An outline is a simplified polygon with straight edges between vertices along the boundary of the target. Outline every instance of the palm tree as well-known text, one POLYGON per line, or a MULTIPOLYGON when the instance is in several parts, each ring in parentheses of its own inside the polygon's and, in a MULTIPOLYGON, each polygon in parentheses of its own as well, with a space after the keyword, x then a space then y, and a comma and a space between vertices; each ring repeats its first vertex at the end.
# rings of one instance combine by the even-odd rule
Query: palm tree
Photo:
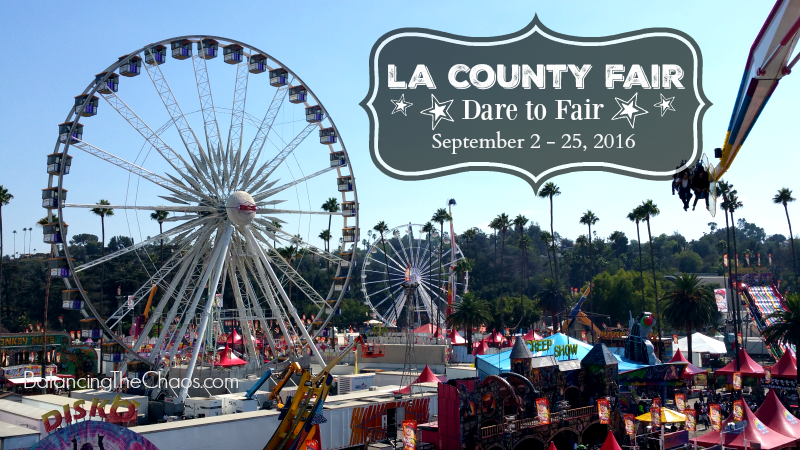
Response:
MULTIPOLYGON (((472 271, 472 266, 467 258, 463 258, 458 260, 454 268, 454 271, 457 275, 457 277, 465 277, 467 272, 472 271)), ((466 279, 464 279, 464 284, 466 284, 466 279)))
MULTIPOLYGON (((453 220, 445 208, 439 208, 434 214, 431 219, 432 222, 440 224, 440 245, 437 284, 438 291, 441 292, 441 270, 444 263, 443 258, 443 245, 444 239, 443 222, 453 220)), ((436 325, 434 333, 434 336, 438 336, 439 320, 439 316, 437 312, 436 317, 436 325)), ((433 303, 435 304, 437 300, 432 299, 433 303)))
MULTIPOLYGON (((292 245, 287 246, 289 247, 284 247, 277 249, 278 253, 291 267, 296 254, 297 248, 292 245)), ((291 299, 292 297, 292 286, 293 282, 289 281, 288 284, 288 298, 291 299)))
POLYGON ((785 188, 781 188, 773 198, 773 204, 782 204, 784 207, 790 233, 789 234, 789 238, 792 250, 793 270, 795 277, 795 283, 797 284, 798 276, 794 240, 790 218, 788 212, 788 203, 796 201, 796 199, 792 197, 792 190, 785 188))
POLYGON ((497 233, 501 227, 498 219, 496 218, 489 223, 488 227, 494 231, 494 266, 496 271, 497 261, 497 233))
MULTIPOLYGON (((281 223, 275 220, 271 220, 271 225, 275 228, 279 230, 283 228, 282 227, 281 223)), ((277 233, 274 233, 273 247, 277 248, 277 233)))
POLYGON ((550 246, 550 240, 552 239, 552 235, 547 230, 541 230, 539 238, 546 244, 546 248, 550 269, 551 273, 551 277, 555 277, 553 266, 553 262, 551 257, 550 246))
MULTIPOLYGON (((591 268, 591 272, 588 281, 591 283, 595 274, 595 270, 594 257, 592 249, 593 245, 593 241, 591 227, 599 221, 599 218, 591 210, 587 210, 581 217, 579 221, 582 225, 588 225, 589 232, 588 235, 588 246, 591 268)), ((589 295, 589 303, 590 313, 593 309, 593 290, 590 290, 589 295)))
POLYGON ((26 254, 27 236, 27 234, 28 228, 23 227, 23 238, 22 253, 23 255, 26 254))
MULTIPOLYGON (((329 253, 329 244, 331 237, 330 231, 327 229, 323 229, 319 235, 318 236, 324 243, 325 251, 329 253)), ((329 261, 326 257, 326 273, 329 269, 329 261)))
POLYGON ((473 345, 472 341, 473 329, 479 328, 493 320, 489 311, 489 305, 485 300, 477 298, 473 292, 468 292, 463 295, 460 302, 454 305, 452 312, 446 320, 448 325, 452 328, 462 327, 466 329, 467 350, 468 354, 472 354, 472 349, 473 345))
POLYGON ((522 279, 520 295, 520 303, 522 308, 523 316, 525 312, 523 297, 525 289, 526 289, 527 285, 528 257, 527 253, 532 241, 529 236, 523 235, 520 240, 519 245, 522 255, 523 264, 521 266, 521 277, 522 279))
MULTIPOLYGON (((386 251, 386 242, 384 237, 384 233, 388 231, 389 228, 385 221, 379 221, 379 223, 374 226, 373 230, 379 233, 384 255, 384 264, 386 276, 387 289, 389 290, 389 293, 392 300, 392 308, 396 308, 397 305, 395 303, 392 290, 391 281, 388 268, 389 266, 388 258, 388 254, 386 251)), ((400 311, 396 311, 397 314, 398 319, 400 315, 400 311)), ((388 316, 388 310, 387 313, 388 316)))
POLYGON ((550 226, 551 230, 550 233, 552 237, 552 248, 554 263, 555 283, 559 285, 559 277, 558 264, 555 240, 555 234, 553 224, 553 197, 557 196, 561 194, 560 188, 552 182, 548 182, 543 186, 541 191, 538 194, 540 198, 548 198, 550 203, 550 226))
POLYGON ((655 264, 653 246, 650 223, 650 219, 660 214, 660 211, 653 201, 649 199, 641 204, 641 210, 647 223, 648 234, 651 257, 651 266, 653 275, 653 279, 655 296, 657 320, 657 327, 659 346, 658 345, 659 359, 663 359, 661 340, 661 331, 660 308, 660 304, 656 277, 655 274, 655 264))
POLYGON ((556 334, 558 327, 556 315, 565 310, 567 306, 567 300, 560 287, 555 280, 551 278, 546 278, 542 284, 542 288, 535 296, 536 299, 541 309, 551 314, 553 333, 556 334))
POLYGON ((713 293, 709 287, 703 285, 701 279, 695 274, 683 274, 675 277, 672 288, 661 297, 664 302, 664 319, 675 328, 685 330, 687 334, 688 355, 692 356, 692 333, 715 323, 716 315, 716 304, 713 293))
POLYGON ((16 254, 16 238, 17 230, 13 230, 14 240, 14 253, 13 255, 15 259, 17 258, 16 254))
MULTIPOLYGON (((2 206, 8 205, 14 197, 7 189, 0 185, 0 298, 2 298, 3 274, 3 243, 2 220, 2 206)), ((14 230, 14 235, 16 232, 14 230)))
POLYGON ((477 229, 474 227, 467 230, 462 234, 469 244, 470 243, 472 248, 475 259, 476 268, 479 267, 478 255, 475 246, 475 242, 474 240, 478 233, 477 229))
MULTIPOLYGON (((730 206, 730 199, 729 195, 733 192, 733 185, 721 180, 718 184, 717 192, 721 193, 723 197, 723 201, 720 206, 725 211, 726 225, 726 236, 729 261, 736 256, 731 251, 731 242, 729 216, 728 213, 730 206)), ((731 288, 733 312, 734 316, 734 334, 739 333, 739 323, 738 302, 738 290, 731 288)), ((733 263, 728 263, 728 282, 732 284, 733 276, 733 263)), ((736 357, 737 371, 739 367, 738 351, 739 349, 738 339, 734 339, 734 346, 736 357)))
MULTIPOLYGON (((330 197, 321 207, 325 212, 333 213, 340 211, 340 206, 336 198, 330 197)), ((331 223, 332 219, 332 215, 333 214, 329 215, 328 234, 330 234, 331 223)))
POLYGON ((640 227, 639 228, 640 221, 644 220, 645 214, 641 206, 638 206, 631 211, 627 216, 628 219, 636 224, 638 249, 639 255, 639 262, 640 276, 642 288, 642 310, 645 311, 646 309, 645 295, 643 273, 642 250, 641 246, 640 227))
POLYGON ((497 218, 501 233, 502 233, 501 256, 500 260, 501 270, 501 274, 504 274, 504 250, 506 234, 508 229, 511 225, 511 222, 507 214, 501 213, 497 218))
MULTIPOLYGON (((169 213, 163 210, 157 210, 150 214, 151 220, 157 221, 159 225, 159 234, 163 234, 163 223, 166 219, 169 213)), ((163 237, 160 241, 160 261, 163 265, 163 237)))
MULTIPOLYGON (((777 311, 767 318, 775 319, 772 324, 766 326, 762 332, 764 339, 774 347, 781 344, 794 345, 797 349, 800 344, 800 295, 794 293, 786 296, 786 309, 777 311)), ((800 386, 800 372, 799 370, 797 382, 800 386)))
MULTIPOLYGON (((105 250, 105 234, 104 221, 105 217, 111 217, 115 214, 112 208, 106 208, 101 206, 111 205, 109 201, 104 199, 102 199, 96 204, 102 207, 91 208, 91 212, 101 217, 101 231, 102 235, 101 248, 101 256, 104 256, 105 250)), ((101 265, 101 281, 100 285, 101 295, 101 304, 104 299, 103 287, 104 285, 104 269, 105 265, 103 261, 101 265)))

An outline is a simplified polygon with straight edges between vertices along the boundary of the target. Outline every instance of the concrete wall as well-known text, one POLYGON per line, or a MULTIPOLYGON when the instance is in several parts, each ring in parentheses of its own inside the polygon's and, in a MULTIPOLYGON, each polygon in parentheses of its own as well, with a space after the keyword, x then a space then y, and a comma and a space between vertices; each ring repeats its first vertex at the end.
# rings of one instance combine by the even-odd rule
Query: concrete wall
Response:
MULTIPOLYGON (((384 349, 385 356, 376 358, 363 358, 359 352, 358 363, 359 369, 366 368, 371 368, 389 370, 403 369, 405 361, 406 349, 406 345, 396 344, 385 344, 384 349)), ((443 373, 445 364, 446 346, 442 345, 419 345, 414 347, 415 362, 418 368, 421 369, 428 364, 435 373, 443 373)), ((354 357, 352 352, 341 361, 351 365, 354 365, 354 357)))

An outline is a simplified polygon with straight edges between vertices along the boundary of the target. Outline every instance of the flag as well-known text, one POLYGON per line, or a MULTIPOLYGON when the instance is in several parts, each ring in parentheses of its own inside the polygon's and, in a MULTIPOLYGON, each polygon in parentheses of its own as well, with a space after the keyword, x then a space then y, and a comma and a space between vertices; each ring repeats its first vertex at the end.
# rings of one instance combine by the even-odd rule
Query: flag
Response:
POLYGON ((771 253, 768 253, 768 257, 769 265, 772 266, 772 257, 771 253))
POLYGON ((673 340, 673 345, 676 346, 678 345, 678 336, 677 334, 673 334, 672 336, 673 340))
POLYGON ((750 266, 749 253, 746 253, 745 256, 746 263, 749 268, 750 266))
POLYGON ((606 324, 603 322, 602 323, 602 327, 604 330, 608 328, 606 324))
POLYGON ((547 398, 537 398, 536 401, 537 412, 537 416, 540 425, 546 425, 550 423, 549 412, 549 403, 547 398))
POLYGON ((619 322, 617 322, 617 328, 622 328, 621 323, 619 322))
POLYGON ((733 389, 736 390, 741 390, 742 388, 742 373, 738 371, 733 373, 733 389))
POLYGON ((757 264, 760 268, 761 264, 760 253, 757 253, 757 264))
POLYGON ((121 296, 121 285, 119 285, 117 289, 117 296, 121 296))
POLYGON ((696 411, 693 409, 688 409, 684 411, 686 418, 686 431, 696 431, 696 411))
POLYGON ((635 436, 635 416, 632 414, 625 414, 624 417, 626 432, 629 436, 635 436))
POLYGON ((685 394, 675 394, 675 404, 678 411, 679 412, 683 413, 685 410, 685 394))
POLYGON ((581 331, 581 340, 585 342, 586 342, 586 333, 587 335, 586 331, 581 331))
POLYGON ((725 267, 728 267, 729 263, 728 259, 728 255, 726 254, 724 254, 723 257, 723 262, 725 267))
POLYGON ((770 384, 771 382, 771 367, 767 366, 764 368, 765 375, 763 380, 764 384, 770 384))
POLYGON ((741 400, 735 400, 733 403, 733 409, 734 421, 738 422, 742 420, 743 418, 743 401, 741 400))
POLYGON ((598 407, 598 411, 599 419, 601 424, 606 424, 606 425, 610 423, 610 405, 608 399, 602 398, 597 401, 598 407))
POLYGON ((739 268, 738 267, 738 254, 735 254, 735 267, 739 268))

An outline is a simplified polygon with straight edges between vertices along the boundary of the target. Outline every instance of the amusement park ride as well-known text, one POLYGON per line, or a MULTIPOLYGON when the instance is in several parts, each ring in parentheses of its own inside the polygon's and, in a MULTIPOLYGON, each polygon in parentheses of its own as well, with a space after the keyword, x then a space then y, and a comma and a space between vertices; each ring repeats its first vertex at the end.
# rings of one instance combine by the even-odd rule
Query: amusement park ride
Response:
MULTIPOLYGON (((339 309, 355 263, 358 229, 358 202, 355 181, 345 146, 333 121, 315 95, 294 72, 267 53, 240 41, 210 36, 186 36, 150 44, 124 56, 96 75, 70 108, 66 120, 60 124, 54 151, 47 156, 48 187, 41 192, 49 223, 44 228, 45 240, 52 248, 49 276, 64 281, 63 304, 66 309, 79 310, 85 318, 86 337, 104 337, 115 344, 112 362, 139 361, 163 373, 182 356, 186 362, 186 378, 190 378, 214 340, 209 338, 212 314, 227 285, 232 292, 236 308, 230 312, 243 335, 246 360, 257 369, 262 365, 255 332, 262 329, 266 348, 281 361, 294 361, 309 351, 318 364, 326 366, 314 342, 339 309), (136 244, 77 263, 67 245, 67 219, 72 212, 99 207, 83 198, 67 204, 67 180, 81 176, 72 164, 74 153, 93 159, 90 163, 123 170, 128 178, 127 203, 102 206, 133 215, 127 219, 138 225, 139 215, 162 210, 170 215, 162 221, 178 225, 136 244), (149 278, 128 298, 128 302, 104 318, 83 285, 86 271, 122 257, 138 259, 149 278), (344 237, 340 256, 327 252, 282 229, 291 226, 299 230, 302 219, 314 214, 341 217, 344 237), (330 262, 336 273, 327 292, 318 292, 277 249, 289 245, 299 253, 330 262), (311 185, 315 192, 335 191, 341 202, 340 211, 322 212, 304 209, 280 209, 277 205, 295 196, 286 190, 311 185), (307 136, 317 129, 320 143, 304 147, 316 150, 321 144, 330 156, 305 170, 295 156, 307 136), (231 109, 214 106, 225 95, 212 90, 211 75, 224 71, 227 63, 233 92, 231 109), (99 120, 97 131, 121 137, 106 150, 86 139, 92 134, 78 119, 99 120), (312 319, 301 318, 290 297, 293 287, 314 310, 312 319), (145 248, 166 240, 174 250, 162 260, 152 261, 145 248), (200 108, 192 112, 183 109, 177 97, 196 88, 200 108), (229 116, 230 125, 226 142, 220 131, 218 115, 229 116), (295 103, 305 108, 302 125, 290 120, 295 103), (139 154, 122 154, 133 140, 143 144, 139 154), (145 116, 167 117, 161 127, 149 125, 145 116), (286 344, 278 345, 270 330, 277 327, 286 344), (98 114, 101 98, 109 110, 105 118, 98 114), (119 325, 125 321, 133 325, 127 336, 119 325), (205 140, 200 138, 195 130, 202 126, 205 140), (134 311, 144 306, 142 315, 134 318, 134 311), (156 88, 145 92, 143 82, 156 88), (330 171, 337 175, 324 181, 330 171)), ((180 403, 188 396, 187 388, 182 388, 175 400, 180 403)), ((93 183, 85 178, 74 191, 93 183)))

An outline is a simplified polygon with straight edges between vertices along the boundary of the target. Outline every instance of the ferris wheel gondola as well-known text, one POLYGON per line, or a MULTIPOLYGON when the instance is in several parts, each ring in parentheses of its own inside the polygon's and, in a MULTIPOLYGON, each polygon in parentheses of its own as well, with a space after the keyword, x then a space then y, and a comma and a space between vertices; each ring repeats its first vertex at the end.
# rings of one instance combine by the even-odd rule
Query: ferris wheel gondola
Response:
MULTIPOLYGON (((357 239, 344 243, 340 251, 351 261, 318 248, 285 228, 302 226, 317 214, 340 217, 343 230, 358 230, 358 202, 353 172, 339 131, 322 103, 297 75, 270 55, 248 44, 221 37, 187 36, 151 44, 122 57, 97 76, 75 100, 65 122, 60 125, 55 151, 48 156, 48 187, 42 191, 43 207, 48 210, 47 234, 54 250, 49 273, 65 281, 65 305, 82 311, 91 337, 104 335, 113 340, 115 353, 159 367, 184 351, 191 356, 186 367, 188 379, 198 363, 216 299, 228 288, 232 293, 235 315, 244 337, 246 358, 255 365, 261 364, 253 324, 259 324, 272 354, 298 358, 309 347, 317 360, 325 365, 313 342, 340 306, 355 260, 357 239), (128 214, 129 227, 142 229, 138 213, 167 212, 164 231, 104 254, 75 261, 67 244, 65 216, 99 207, 85 198, 104 189, 85 190, 95 182, 91 173, 76 171, 71 159, 76 152, 128 177, 126 201, 101 206, 128 214), (149 277, 122 306, 104 315, 95 303, 101 295, 83 289, 82 277, 108 262, 125 258, 137 259, 149 277), (325 289, 313 286, 279 250, 282 244, 335 264, 334 281, 325 289), (211 74, 233 78, 232 108, 228 109, 214 105, 224 95, 212 89, 211 74), (311 191, 327 199, 334 192, 349 209, 335 212, 316 212, 311 205, 311 191), (96 136, 120 137, 106 145, 87 142, 79 117, 101 122, 96 136), (297 198, 297 209, 276 206, 289 200, 288 191, 306 185, 308 209, 297 198), (185 113, 177 97, 193 89, 198 110, 185 113), (313 130, 333 130, 334 139, 302 145, 313 130), (148 249, 166 240, 172 252, 156 262, 148 249), (145 115, 167 117, 166 123, 158 129, 150 126, 145 115), (153 304, 146 321, 133 318, 135 309, 153 304), (231 116, 226 142, 220 132, 220 116, 231 116), (325 155, 316 155, 321 143, 341 163, 331 164, 325 155), (282 351, 270 332, 276 325, 286 346, 282 351), (302 320, 294 303, 305 305, 312 318, 302 320), (65 181, 78 182, 69 203, 65 181), (311 156, 301 163, 296 154, 310 147, 311 156), (168 47, 173 59, 190 63, 166 65, 168 47), (276 119, 287 110, 303 119, 276 119), (222 47, 224 65, 211 66, 222 47), (126 151, 137 141, 143 143, 140 153, 126 151), (120 86, 120 75, 130 78, 132 87, 120 86), (119 325, 131 323, 130 337, 119 325), (199 140, 196 130, 202 128, 205 139, 199 140), (149 94, 140 83, 153 84, 149 94), (164 323, 151 340, 157 323, 164 323), (290 298, 293 286, 300 297, 290 298), (269 70, 273 76, 256 76, 269 70)), ((186 388, 178 396, 186 398, 186 388)))

